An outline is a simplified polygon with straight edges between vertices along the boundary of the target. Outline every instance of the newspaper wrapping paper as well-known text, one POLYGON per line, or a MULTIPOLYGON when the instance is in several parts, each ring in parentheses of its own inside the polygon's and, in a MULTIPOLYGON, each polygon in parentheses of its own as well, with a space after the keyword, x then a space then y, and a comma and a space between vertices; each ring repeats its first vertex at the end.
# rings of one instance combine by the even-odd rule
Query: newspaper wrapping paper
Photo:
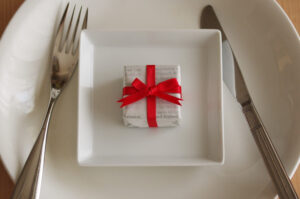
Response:
MULTIPOLYGON (((181 106, 177 105, 156 97, 156 118, 158 127, 171 127, 178 126, 180 122, 181 118, 181 106)), ((147 106, 146 97, 136 102, 127 106, 123 107, 123 121, 126 126, 131 127, 148 128, 147 115, 147 106)), ((157 84, 161 82, 172 78, 176 78, 179 84, 181 85, 180 65, 156 65, 155 70, 155 83, 157 84)), ((139 78, 142 82, 146 82, 146 65, 126 65, 124 68, 123 87, 130 86, 135 78, 139 78)), ((177 97, 181 97, 180 94, 168 94, 177 97)))

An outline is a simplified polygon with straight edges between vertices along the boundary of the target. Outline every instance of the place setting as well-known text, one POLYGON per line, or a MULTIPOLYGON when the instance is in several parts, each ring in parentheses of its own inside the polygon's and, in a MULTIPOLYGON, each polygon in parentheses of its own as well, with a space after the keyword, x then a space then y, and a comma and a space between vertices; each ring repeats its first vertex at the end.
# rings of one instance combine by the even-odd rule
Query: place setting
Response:
POLYGON ((112 1, 105 0, 70 1, 50 0, 40 1, 28 0, 20 8, 10 23, 0 41, 0 120, 0 152, 2 160, 16 184, 11 198, 157 198, 270 198, 297 199, 298 195, 290 180, 299 165, 300 138, 299 129, 300 101, 299 82, 300 46, 298 33, 278 4, 272 1, 197 1, 146 0, 112 1))

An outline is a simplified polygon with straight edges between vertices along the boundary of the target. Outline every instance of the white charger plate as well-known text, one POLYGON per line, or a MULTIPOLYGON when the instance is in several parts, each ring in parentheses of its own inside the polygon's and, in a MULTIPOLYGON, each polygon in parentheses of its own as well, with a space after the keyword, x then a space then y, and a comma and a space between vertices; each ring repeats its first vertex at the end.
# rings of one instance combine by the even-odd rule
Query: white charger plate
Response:
POLYGON ((218 165, 223 163, 223 126, 222 91, 221 34, 216 30, 203 30, 197 29, 194 30, 84 30, 81 35, 78 94, 78 160, 81 165, 88 166, 183 166, 218 165), (116 102, 121 96, 124 65, 146 65, 150 63, 160 65, 180 65, 183 98, 181 110, 182 119, 179 126, 174 128, 131 128, 125 127, 122 121, 122 110, 116 102))
MULTIPOLYGON (((298 130, 300 123, 300 69, 300 51, 298 35, 288 18, 275 1, 271 0, 230 0, 226 1, 218 0, 207 1, 195 0, 153 0, 149 1, 131 0, 103 0, 99 1, 88 0, 84 2, 90 8, 89 28, 145 28, 149 29, 164 28, 199 28, 199 19, 202 7, 208 3, 213 4, 232 46, 258 110, 291 177, 299 163, 300 137, 298 130)), ((276 194, 239 106, 224 86, 224 96, 225 165, 221 167, 198 167, 188 168, 184 167, 146 168, 94 168, 80 167, 76 161, 77 85, 78 78, 77 73, 62 95, 56 106, 52 123, 50 130, 41 197, 47 198, 171 198, 269 198, 276 194)), ((46 106, 48 90, 44 89, 39 96, 34 112, 28 115, 22 114, 16 111, 8 110, 6 115, 1 114, 0 149, 1 157, 13 178, 17 176, 29 152, 39 130, 46 106)), ((17 51, 9 51, 11 46, 21 48, 24 44, 16 41, 25 41, 30 31, 24 33, 24 24, 28 25, 31 17, 37 17, 42 14, 39 10, 46 5, 58 2, 48 0, 42 1, 28 0, 17 13, 8 28, 1 41, 1 49, 7 49, 6 53, 13 55, 17 51)), ((46 57, 37 54, 30 59, 46 65, 46 57)), ((43 27, 34 27, 34 31, 42 31, 43 27)), ((2 59, 2 64, 11 62, 2 59)), ((19 60, 29 61, 20 56, 19 60)))

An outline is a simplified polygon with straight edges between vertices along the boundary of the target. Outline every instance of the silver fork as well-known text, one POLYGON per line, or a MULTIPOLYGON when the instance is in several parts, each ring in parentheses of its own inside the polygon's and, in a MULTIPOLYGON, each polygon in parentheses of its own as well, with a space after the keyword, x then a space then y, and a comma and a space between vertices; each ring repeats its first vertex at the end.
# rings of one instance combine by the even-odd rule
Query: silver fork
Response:
POLYGON ((69 2, 64 11, 56 36, 53 51, 51 67, 52 66, 50 99, 47 112, 41 129, 37 139, 30 153, 23 169, 18 179, 12 195, 11 199, 39 199, 43 170, 44 163, 48 129, 51 116, 54 105, 67 83, 71 78, 75 70, 78 63, 79 50, 79 41, 76 41, 76 36, 78 32, 87 27, 88 14, 88 10, 86 10, 81 28, 78 28, 81 17, 82 7, 80 8, 70 42, 69 37, 70 34, 75 11, 75 6, 74 6, 68 26, 65 38, 63 38, 64 26, 69 7, 69 2))

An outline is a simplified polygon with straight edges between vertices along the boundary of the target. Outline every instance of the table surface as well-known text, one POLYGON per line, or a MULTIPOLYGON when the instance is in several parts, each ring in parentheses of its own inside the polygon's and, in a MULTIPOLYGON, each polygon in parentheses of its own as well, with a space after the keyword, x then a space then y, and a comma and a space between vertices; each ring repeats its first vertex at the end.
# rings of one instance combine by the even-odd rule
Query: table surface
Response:
MULTIPOLYGON (((23 2, 25 0, 0 0, 0 35, 2 34, 9 21, 15 12, 23 2)), ((298 0, 277 0, 278 2, 283 8, 289 16, 292 21, 295 25, 299 33, 300 31, 300 1, 298 0)), ((14 186, 13 182, 10 178, 1 160, 0 161, 0 199, 7 199, 9 198, 14 186)), ((296 172, 292 180, 292 182, 295 187, 298 194, 300 195, 300 167, 299 167, 296 172)))

